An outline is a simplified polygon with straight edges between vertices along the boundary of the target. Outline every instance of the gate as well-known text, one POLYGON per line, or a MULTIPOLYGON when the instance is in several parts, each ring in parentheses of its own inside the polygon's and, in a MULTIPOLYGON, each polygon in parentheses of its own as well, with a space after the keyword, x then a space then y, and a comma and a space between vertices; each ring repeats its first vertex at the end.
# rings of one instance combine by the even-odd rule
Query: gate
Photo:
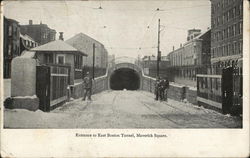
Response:
POLYGON ((39 99, 39 108, 43 111, 49 111, 53 109, 66 101, 68 97, 67 89, 69 82, 69 78, 70 68, 69 66, 55 65, 48 65, 46 66, 37 66, 36 87, 36 92, 39 99))
POLYGON ((224 114, 229 113, 230 113, 230 110, 233 104, 233 85, 232 87, 233 83, 233 68, 231 67, 227 68, 226 68, 222 70, 222 111, 224 114))
POLYGON ((229 113, 239 115, 237 114, 242 114, 242 85, 243 87, 242 78, 242 68, 238 67, 229 67, 222 70, 222 98, 223 102, 222 103, 222 107, 223 113, 229 113))

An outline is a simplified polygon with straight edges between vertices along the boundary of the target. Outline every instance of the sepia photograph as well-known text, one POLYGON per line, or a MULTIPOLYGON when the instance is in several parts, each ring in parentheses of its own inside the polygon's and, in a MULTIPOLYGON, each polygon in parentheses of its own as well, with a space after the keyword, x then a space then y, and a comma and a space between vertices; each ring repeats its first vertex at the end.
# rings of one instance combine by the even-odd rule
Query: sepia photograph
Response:
POLYGON ((159 0, 155 1, 147 0, 98 0, 82 1, 66 0, 62 1, 56 0, 22 0, 18 1, 6 0, 1 3, 1 61, 0 101, 1 105, 1 150, 0 157, 136 157, 249 157, 249 30, 249 0, 159 0))
POLYGON ((135 1, 52 1, 48 3, 44 1, 3 1, 3 22, 4 26, 3 57, 4 128, 57 128, 61 129, 74 128, 242 128, 243 92, 243 0, 211 0, 193 1, 187 0, 183 1, 135 1))

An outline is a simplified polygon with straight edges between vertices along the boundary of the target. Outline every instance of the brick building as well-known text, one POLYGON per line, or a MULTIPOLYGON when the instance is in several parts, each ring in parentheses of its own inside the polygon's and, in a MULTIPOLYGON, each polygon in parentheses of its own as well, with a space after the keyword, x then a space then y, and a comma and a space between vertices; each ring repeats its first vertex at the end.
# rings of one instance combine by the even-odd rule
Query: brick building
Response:
POLYGON ((108 53, 106 49, 103 44, 96 40, 82 33, 80 33, 78 34, 67 40, 66 39, 66 43, 67 43, 79 50, 85 52, 88 56, 82 60, 85 66, 92 67, 93 61, 93 44, 95 44, 95 67, 100 68, 107 68, 108 64, 108 53))
POLYGON ((211 0, 211 54, 212 74, 221 74, 221 69, 225 67, 232 66, 237 66, 242 67, 242 57, 243 51, 242 53, 243 33, 243 0, 211 0))
POLYGON ((11 62, 13 58, 20 55, 20 26, 18 21, 4 17, 4 42, 3 40, 4 46, 4 63, 3 67, 4 71, 4 78, 10 78, 11 76, 11 62))
POLYGON ((193 29, 192 30, 188 30, 188 34, 187 41, 186 43, 180 45, 180 48, 174 50, 168 54, 168 57, 170 61, 170 67, 171 75, 173 75, 174 81, 175 82, 183 84, 184 83, 191 86, 196 86, 196 74, 199 73, 207 73, 207 69, 210 65, 210 52, 211 34, 211 30, 206 31, 205 33, 201 33, 201 30, 193 29))
POLYGON ((55 30, 50 28, 45 24, 39 23, 41 24, 33 24, 32 20, 29 20, 29 24, 27 25, 21 25, 21 32, 22 34, 26 34, 36 41, 40 45, 42 45, 55 40, 56 38, 56 32, 55 30))

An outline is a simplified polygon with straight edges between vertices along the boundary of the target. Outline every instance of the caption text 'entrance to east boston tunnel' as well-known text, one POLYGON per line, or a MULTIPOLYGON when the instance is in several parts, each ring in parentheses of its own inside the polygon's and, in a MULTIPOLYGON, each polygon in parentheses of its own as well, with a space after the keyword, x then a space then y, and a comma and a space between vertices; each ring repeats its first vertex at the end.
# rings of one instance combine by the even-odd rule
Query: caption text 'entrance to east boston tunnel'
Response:
POLYGON ((111 74, 110 79, 110 88, 113 90, 121 90, 125 89, 130 90, 136 90, 140 88, 140 78, 139 74, 135 70, 128 68, 121 68, 116 70, 111 74))

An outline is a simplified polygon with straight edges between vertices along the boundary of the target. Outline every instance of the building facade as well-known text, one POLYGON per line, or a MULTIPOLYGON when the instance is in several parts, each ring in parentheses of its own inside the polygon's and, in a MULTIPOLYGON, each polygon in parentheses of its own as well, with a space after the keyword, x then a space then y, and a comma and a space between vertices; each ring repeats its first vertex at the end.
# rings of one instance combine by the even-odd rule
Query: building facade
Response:
POLYGON ((20 53, 21 55, 23 51, 26 50, 30 50, 30 49, 38 46, 38 43, 32 39, 32 38, 27 35, 24 35, 20 34, 20 53))
POLYGON ((211 0, 211 54, 212 74, 221 74, 221 70, 226 67, 231 66, 237 66, 242 67, 242 57, 243 51, 242 53, 243 39, 243 0, 211 0))
POLYGON ((21 25, 21 32, 22 34, 26 34, 36 41, 39 45, 42 45, 55 40, 56 38, 56 32, 55 30, 50 28, 45 24, 39 23, 41 24, 33 24, 32 20, 29 20, 29 24, 27 25, 21 25))
POLYGON ((243 79, 242 70, 243 62, 242 64, 243 48, 242 50, 243 42, 243 0, 211 0, 211 71, 206 75, 197 75, 197 99, 199 104, 205 106, 209 106, 213 108, 217 108, 225 114, 229 113, 234 115, 242 114, 243 92, 243 79))
POLYGON ((85 57, 83 60, 84 66, 92 67, 93 65, 93 44, 95 44, 95 67, 100 68, 107 68, 108 64, 108 53, 106 49, 103 44, 92 38, 82 33, 80 33, 65 41, 69 44, 79 50, 84 52, 88 55, 86 59, 85 57))
POLYGON ((50 64, 66 65, 70 67, 70 85, 73 85, 82 81, 82 67, 83 63, 82 58, 86 57, 87 55, 83 52, 78 50, 65 42, 61 40, 56 40, 40 46, 31 49, 31 51, 35 52, 35 55, 40 65, 52 65, 50 64))
POLYGON ((20 27, 19 23, 15 20, 4 17, 4 42, 3 40, 4 46, 4 56, 3 54, 4 59, 4 63, 3 67, 4 71, 4 78, 10 78, 11 76, 11 62, 13 58, 20 55, 20 27))
POLYGON ((188 34, 187 41, 185 44, 181 45, 178 49, 174 50, 168 54, 168 56, 170 63, 170 67, 171 75, 173 75, 174 81, 175 82, 192 86, 196 86, 196 74, 201 73, 207 73, 207 68, 210 67, 210 58, 211 54, 210 52, 211 46, 210 48, 211 38, 211 30, 209 30, 202 34, 201 30, 191 29, 193 30, 188 30, 188 34))

